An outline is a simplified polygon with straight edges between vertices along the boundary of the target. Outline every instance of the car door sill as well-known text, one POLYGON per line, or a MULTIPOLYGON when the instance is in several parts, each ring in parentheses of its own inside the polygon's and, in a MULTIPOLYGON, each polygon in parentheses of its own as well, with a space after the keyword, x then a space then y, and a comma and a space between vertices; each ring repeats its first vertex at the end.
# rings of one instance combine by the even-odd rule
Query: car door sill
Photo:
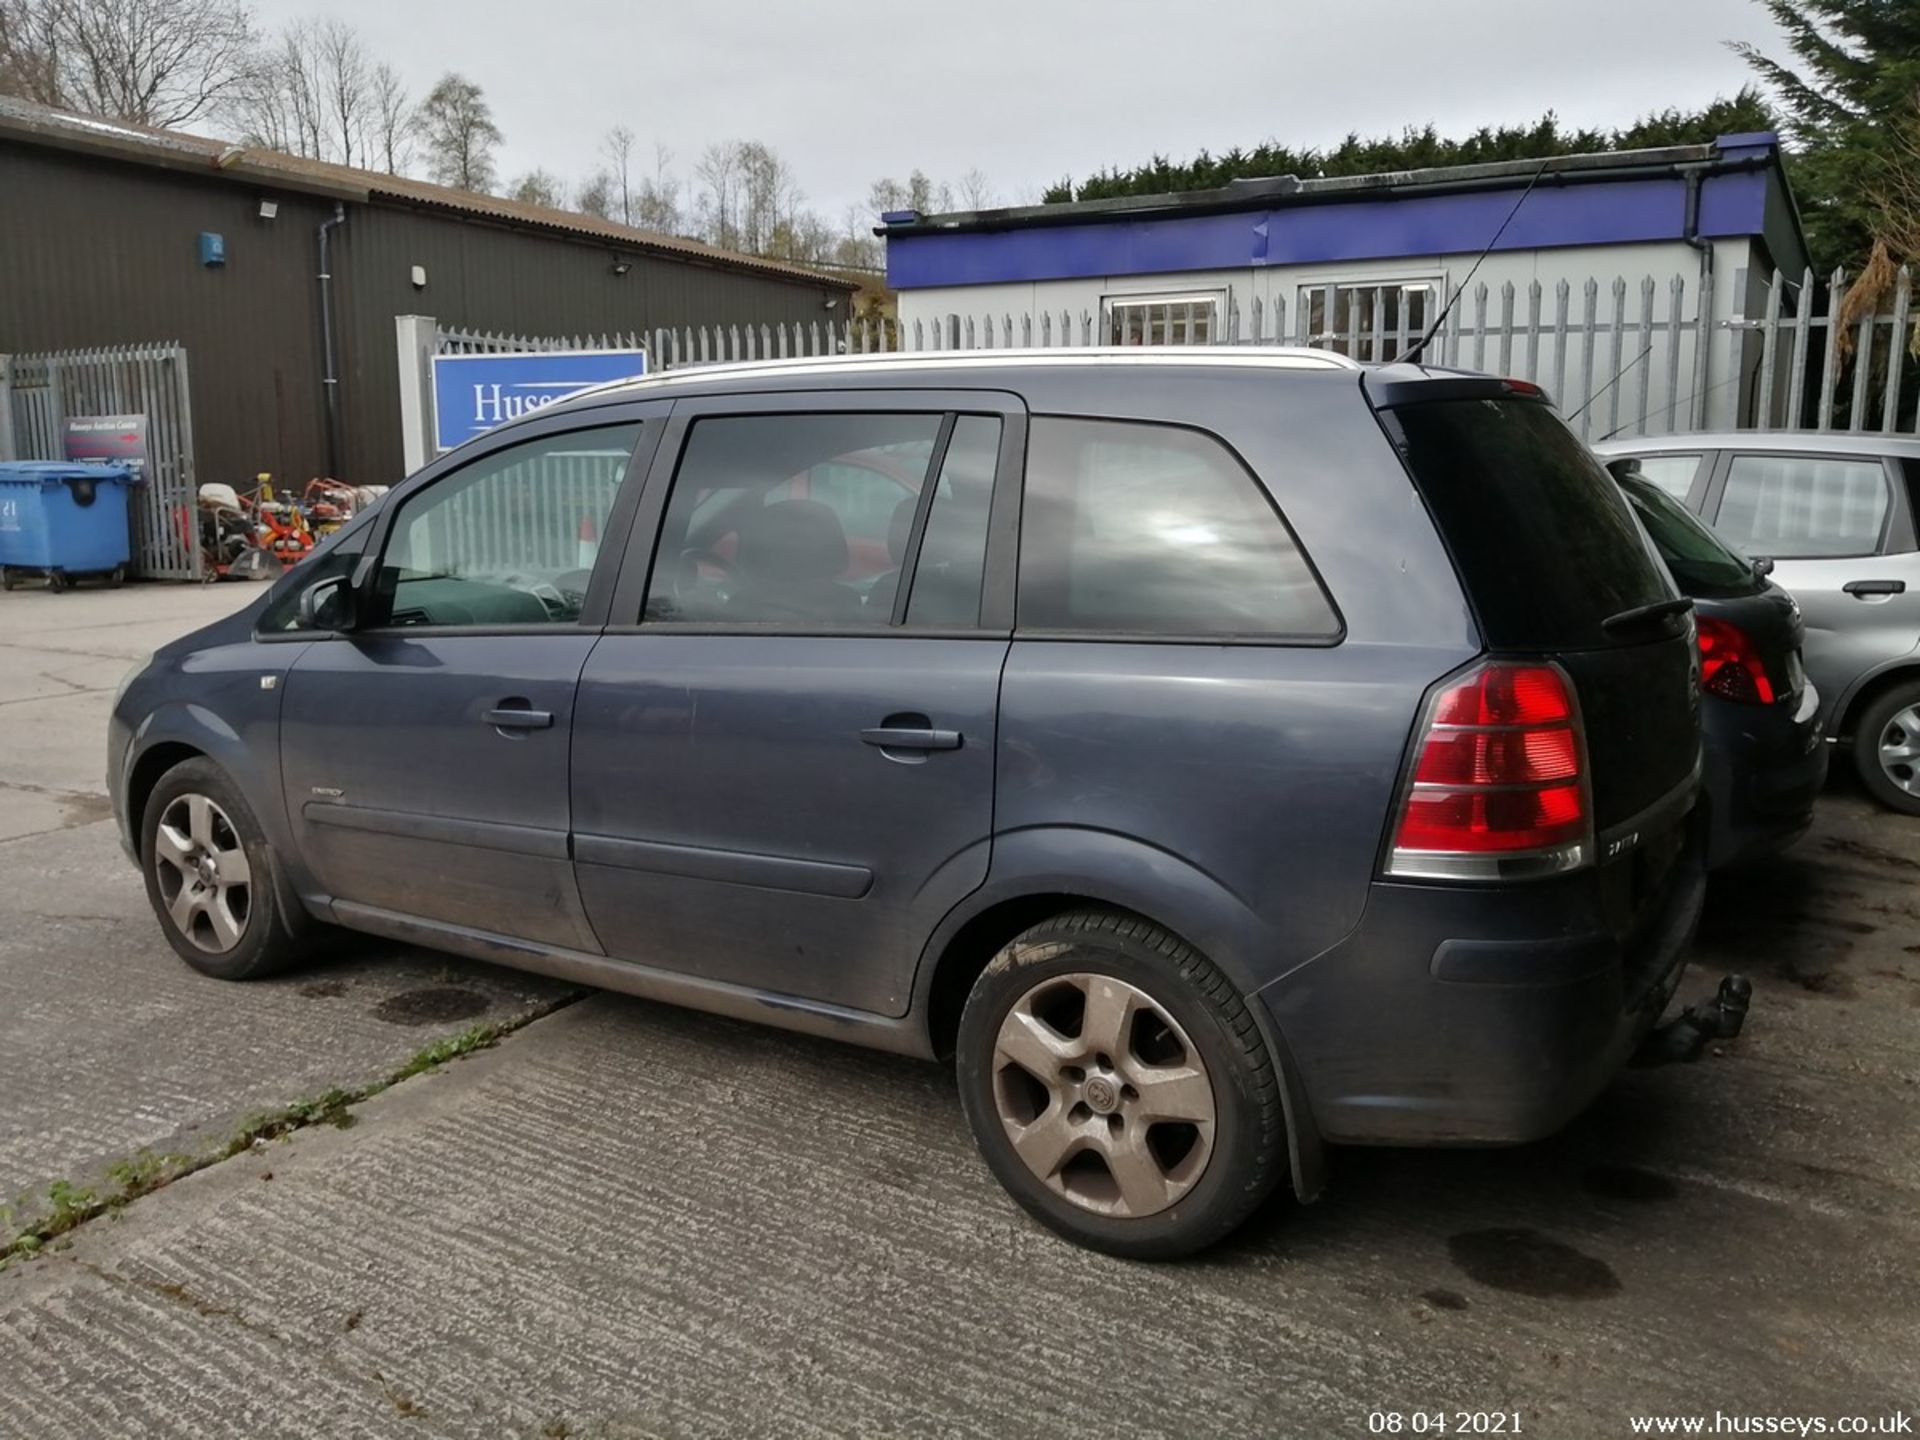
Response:
POLYGON ((335 899, 330 908, 336 922, 350 929, 463 955, 469 958, 697 1010, 919 1058, 933 1058, 924 1030, 908 1017, 891 1017, 611 959, 335 899))

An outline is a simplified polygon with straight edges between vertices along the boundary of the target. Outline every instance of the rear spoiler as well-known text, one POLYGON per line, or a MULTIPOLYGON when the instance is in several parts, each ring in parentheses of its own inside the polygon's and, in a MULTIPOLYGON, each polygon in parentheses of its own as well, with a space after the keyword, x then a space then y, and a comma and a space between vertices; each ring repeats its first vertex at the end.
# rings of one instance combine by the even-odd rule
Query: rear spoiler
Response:
POLYGON ((1543 388, 1527 381, 1452 370, 1438 370, 1410 364, 1392 364, 1366 370, 1362 376, 1362 387, 1374 409, 1421 402, 1484 399, 1525 400, 1551 404, 1551 398, 1543 388))

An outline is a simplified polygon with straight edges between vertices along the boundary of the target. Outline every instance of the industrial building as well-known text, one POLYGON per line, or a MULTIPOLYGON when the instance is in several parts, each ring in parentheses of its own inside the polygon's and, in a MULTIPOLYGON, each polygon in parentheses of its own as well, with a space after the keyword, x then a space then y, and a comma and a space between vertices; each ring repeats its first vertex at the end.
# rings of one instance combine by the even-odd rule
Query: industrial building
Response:
POLYGON ((0 356, 178 341, 186 348, 191 384, 192 469, 198 480, 240 482, 263 470, 296 482, 327 474, 358 484, 392 483, 403 471, 395 317, 431 314, 445 327, 555 337, 676 327, 844 321, 853 281, 582 215, 174 132, 164 132, 0 99, 0 356))

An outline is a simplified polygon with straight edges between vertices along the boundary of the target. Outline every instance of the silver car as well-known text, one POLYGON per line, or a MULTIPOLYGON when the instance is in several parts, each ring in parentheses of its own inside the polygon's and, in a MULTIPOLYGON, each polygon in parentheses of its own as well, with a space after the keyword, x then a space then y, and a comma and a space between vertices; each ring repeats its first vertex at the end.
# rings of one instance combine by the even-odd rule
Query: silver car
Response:
POLYGON ((1773 560, 1773 579, 1796 597, 1806 621, 1805 668, 1825 701, 1824 732, 1851 757, 1869 792, 1890 808, 1920 815, 1920 538, 1920 437, 1810 432, 1719 432, 1617 440, 1596 447, 1605 457, 1634 456, 1644 476, 1707 520, 1722 538, 1754 557, 1773 560))

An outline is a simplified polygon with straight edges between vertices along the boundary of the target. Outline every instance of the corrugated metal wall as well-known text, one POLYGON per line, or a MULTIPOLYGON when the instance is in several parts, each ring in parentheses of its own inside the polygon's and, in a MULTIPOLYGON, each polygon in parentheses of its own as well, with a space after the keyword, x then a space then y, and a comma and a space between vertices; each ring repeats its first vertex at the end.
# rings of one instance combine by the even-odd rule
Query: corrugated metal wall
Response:
MULTIPOLYGON (((0 140, 0 353, 121 345, 162 336, 179 339, 191 356, 198 479, 239 483, 264 470, 292 483, 326 472, 316 229, 332 212, 332 201, 186 170, 178 171, 0 140), (228 263, 211 270, 199 262, 198 237, 205 230, 225 236, 228 263), (259 219, 259 201, 269 197, 280 206, 275 220, 259 219)), ((440 212, 351 202, 333 248, 343 416, 342 478, 358 483, 391 483, 402 473, 394 316, 430 312, 447 324, 545 334, 709 324, 772 323, 844 318, 845 306, 824 308, 844 291, 771 276, 621 252, 631 269, 616 276, 614 244, 520 230, 440 212), (416 291, 410 276, 414 265, 427 269, 427 287, 416 291)))

